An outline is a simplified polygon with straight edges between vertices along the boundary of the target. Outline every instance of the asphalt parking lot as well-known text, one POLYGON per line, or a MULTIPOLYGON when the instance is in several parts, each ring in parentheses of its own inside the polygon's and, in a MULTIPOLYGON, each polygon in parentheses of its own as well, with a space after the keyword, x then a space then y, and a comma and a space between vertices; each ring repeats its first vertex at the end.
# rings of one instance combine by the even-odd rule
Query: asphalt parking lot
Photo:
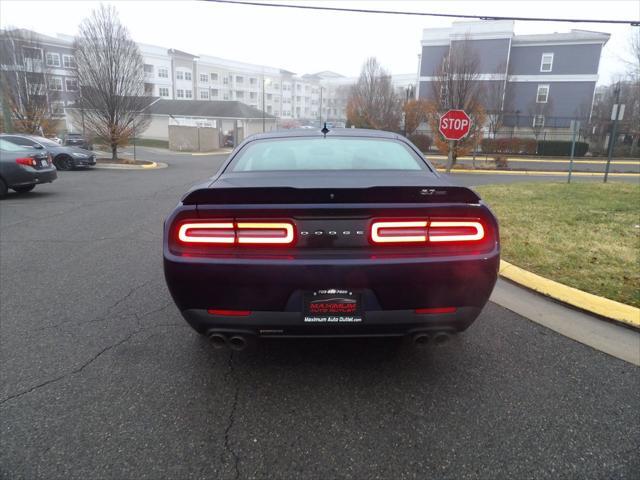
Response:
MULTIPOLYGON (((163 281, 161 244, 162 220, 190 185, 214 173, 225 156, 175 155, 141 149, 148 159, 167 162, 169 168, 145 171, 100 170, 61 172, 57 181, 20 196, 12 194, 0 203, 0 477, 8 479, 313 478, 509 478, 638 478, 640 458, 639 368, 572 341, 491 302, 472 328, 442 347, 419 350, 388 340, 270 340, 252 352, 233 353, 215 350, 185 324, 170 297, 163 281)), ((463 175, 460 182, 475 182, 479 176, 463 175)))

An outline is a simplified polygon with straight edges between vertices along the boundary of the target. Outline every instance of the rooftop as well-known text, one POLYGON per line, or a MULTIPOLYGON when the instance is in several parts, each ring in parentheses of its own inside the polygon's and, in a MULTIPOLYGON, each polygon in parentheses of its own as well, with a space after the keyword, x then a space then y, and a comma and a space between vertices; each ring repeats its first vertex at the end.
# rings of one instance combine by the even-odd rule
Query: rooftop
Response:
POLYGON ((228 118, 247 119, 275 118, 275 117, 260 110, 237 101, 186 100, 157 99, 147 110, 150 114, 189 117, 228 118))

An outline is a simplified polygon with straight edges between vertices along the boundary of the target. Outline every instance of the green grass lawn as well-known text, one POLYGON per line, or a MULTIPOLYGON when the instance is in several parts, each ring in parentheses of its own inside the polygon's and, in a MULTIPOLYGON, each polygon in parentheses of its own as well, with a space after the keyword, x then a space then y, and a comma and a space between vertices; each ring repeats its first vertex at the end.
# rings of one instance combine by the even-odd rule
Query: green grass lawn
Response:
POLYGON ((618 183, 526 184, 482 186, 475 188, 499 218, 503 259, 545 277, 588 292, 638 307, 640 306, 640 185, 618 183))

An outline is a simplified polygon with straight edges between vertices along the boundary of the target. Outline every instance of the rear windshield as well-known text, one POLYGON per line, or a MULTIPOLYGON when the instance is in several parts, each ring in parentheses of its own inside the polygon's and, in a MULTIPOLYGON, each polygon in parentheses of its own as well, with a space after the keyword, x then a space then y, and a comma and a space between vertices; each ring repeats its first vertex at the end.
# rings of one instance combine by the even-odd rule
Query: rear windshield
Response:
POLYGON ((422 170, 427 169, 425 162, 403 143, 393 140, 369 138, 319 138, 284 138, 258 140, 250 143, 241 150, 231 163, 229 169, 233 172, 271 171, 337 170, 422 170))

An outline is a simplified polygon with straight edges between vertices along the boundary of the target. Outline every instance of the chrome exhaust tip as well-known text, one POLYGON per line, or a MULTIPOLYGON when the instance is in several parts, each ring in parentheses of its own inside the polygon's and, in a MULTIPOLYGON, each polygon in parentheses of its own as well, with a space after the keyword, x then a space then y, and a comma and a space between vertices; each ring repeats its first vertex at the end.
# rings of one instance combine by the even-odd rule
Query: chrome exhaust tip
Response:
POLYGON ((227 344, 227 340, 225 336, 219 333, 212 333, 208 335, 208 338, 211 343, 215 348, 220 349, 228 346, 227 344))
POLYGON ((426 333, 415 333, 412 338, 414 345, 421 347, 423 347, 427 345, 430 341, 430 336, 426 333))
POLYGON ((433 338, 434 344, 438 345, 442 345, 446 343, 451 339, 451 335, 449 333, 443 332, 439 332, 435 334, 433 338))
POLYGON ((229 347, 235 351, 239 351, 244 350, 247 346, 247 341, 244 336, 234 335, 228 340, 229 347))

